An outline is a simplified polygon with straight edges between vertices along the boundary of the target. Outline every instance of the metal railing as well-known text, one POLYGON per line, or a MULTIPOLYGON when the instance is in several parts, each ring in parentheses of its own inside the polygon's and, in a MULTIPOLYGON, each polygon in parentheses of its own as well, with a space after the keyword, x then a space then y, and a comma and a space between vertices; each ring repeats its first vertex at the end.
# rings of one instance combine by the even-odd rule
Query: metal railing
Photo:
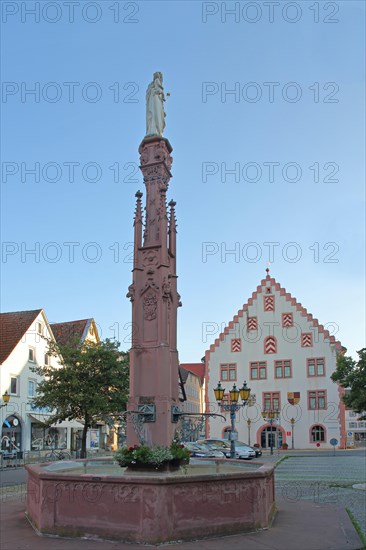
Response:
MULTIPOLYGON (((35 464, 50 461, 50 459, 45 456, 51 453, 49 449, 48 450, 36 451, 37 450, 29 451, 20 451, 13 453, 0 452, 0 469, 10 468, 8 467, 17 468, 23 467, 27 464, 35 464)), ((112 456, 113 452, 102 449, 96 450, 87 450, 87 458, 95 458, 112 456)), ((80 458, 80 451, 68 451, 72 459, 80 458)))

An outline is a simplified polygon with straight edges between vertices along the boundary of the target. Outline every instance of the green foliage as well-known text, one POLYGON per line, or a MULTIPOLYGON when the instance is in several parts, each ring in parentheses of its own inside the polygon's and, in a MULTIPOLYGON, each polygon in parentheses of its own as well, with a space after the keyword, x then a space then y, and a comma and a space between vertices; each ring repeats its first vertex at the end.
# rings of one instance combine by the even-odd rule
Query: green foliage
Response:
POLYGON ((84 424, 82 454, 85 455, 86 437, 87 429, 97 420, 106 420, 111 415, 117 415, 125 410, 128 397, 129 379, 129 366, 128 355, 121 353, 118 349, 120 343, 108 340, 98 343, 86 342, 82 347, 70 344, 66 345, 60 345, 48 339, 49 354, 58 358, 59 366, 37 366, 31 369, 44 378, 37 386, 37 394, 33 401, 34 406, 41 408, 48 407, 52 412, 49 424, 68 419, 80 419, 84 424))
POLYGON ((190 455, 190 453, 188 449, 182 444, 175 440, 171 443, 170 449, 172 453, 173 457, 173 458, 180 459, 185 459, 183 460, 189 459, 190 455))
POLYGON ((114 455, 115 459, 119 464, 121 466, 128 466, 132 464, 145 465, 145 464, 152 465, 157 467, 164 463, 173 459, 186 460, 188 463, 190 454, 188 450, 182 445, 174 441, 170 447, 155 446, 151 447, 144 445, 129 447, 124 447, 118 450, 114 455))
POLYGON ((356 361, 351 357, 342 355, 337 356, 337 367, 335 372, 331 375, 331 379, 339 384, 347 390, 346 394, 343 396, 343 400, 347 407, 359 413, 366 412, 366 348, 364 348, 357 352, 360 360, 356 361))

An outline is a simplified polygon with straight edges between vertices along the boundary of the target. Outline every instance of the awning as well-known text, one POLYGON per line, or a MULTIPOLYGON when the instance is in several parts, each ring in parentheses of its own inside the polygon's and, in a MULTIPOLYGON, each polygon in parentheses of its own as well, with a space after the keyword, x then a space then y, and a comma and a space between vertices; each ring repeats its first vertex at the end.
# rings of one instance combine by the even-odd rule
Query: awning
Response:
POLYGON ((46 424, 49 418, 50 417, 43 414, 36 414, 38 415, 32 414, 28 414, 29 417, 32 421, 43 424, 46 424))
MULTIPOLYGON (((65 420, 60 423, 55 423, 51 425, 52 427, 61 428, 68 428, 83 429, 84 425, 78 421, 76 420, 65 420)), ((50 416, 48 416, 41 414, 28 414, 29 418, 33 421, 38 423, 45 424, 47 423, 50 416)))
POLYGON ((84 425, 78 421, 74 419, 75 420, 66 420, 59 423, 54 424, 55 427, 68 428, 83 429, 84 425))

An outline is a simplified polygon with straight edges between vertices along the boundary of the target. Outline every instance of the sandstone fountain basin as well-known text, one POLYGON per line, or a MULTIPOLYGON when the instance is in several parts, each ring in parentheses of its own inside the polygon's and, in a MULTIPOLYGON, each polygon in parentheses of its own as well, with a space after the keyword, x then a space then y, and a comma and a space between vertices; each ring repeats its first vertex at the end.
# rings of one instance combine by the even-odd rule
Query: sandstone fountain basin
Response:
POLYGON ((158 544, 170 541, 185 540, 253 531, 268 528, 275 514, 274 466, 258 462, 218 459, 192 459, 189 465, 175 472, 128 472, 110 459, 79 460, 26 466, 28 475, 27 500, 27 517, 37 532, 42 535, 69 537, 87 537, 128 542, 158 544))

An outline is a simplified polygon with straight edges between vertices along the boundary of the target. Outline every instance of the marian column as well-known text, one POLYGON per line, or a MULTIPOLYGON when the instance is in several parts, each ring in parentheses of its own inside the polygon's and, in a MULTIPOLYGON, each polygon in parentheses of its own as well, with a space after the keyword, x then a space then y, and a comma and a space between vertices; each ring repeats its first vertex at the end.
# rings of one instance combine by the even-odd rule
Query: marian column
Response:
POLYGON ((133 411, 153 410, 156 418, 144 416, 149 421, 143 423, 142 434, 147 444, 169 446, 173 438, 176 425, 172 420, 172 407, 179 404, 178 375, 177 326, 177 308, 181 305, 177 287, 176 262, 176 235, 175 202, 169 201, 169 211, 166 202, 166 195, 171 174, 172 148, 168 140, 161 135, 165 126, 164 95, 161 73, 155 73, 146 93, 146 135, 139 148, 141 169, 146 189, 145 225, 142 209, 142 192, 136 192, 136 206, 134 222, 134 251, 133 280, 127 295, 132 303, 132 347, 130 351, 130 397, 127 410, 133 413, 127 416, 127 444, 131 445, 139 443, 136 422, 141 416, 134 415, 133 411))

